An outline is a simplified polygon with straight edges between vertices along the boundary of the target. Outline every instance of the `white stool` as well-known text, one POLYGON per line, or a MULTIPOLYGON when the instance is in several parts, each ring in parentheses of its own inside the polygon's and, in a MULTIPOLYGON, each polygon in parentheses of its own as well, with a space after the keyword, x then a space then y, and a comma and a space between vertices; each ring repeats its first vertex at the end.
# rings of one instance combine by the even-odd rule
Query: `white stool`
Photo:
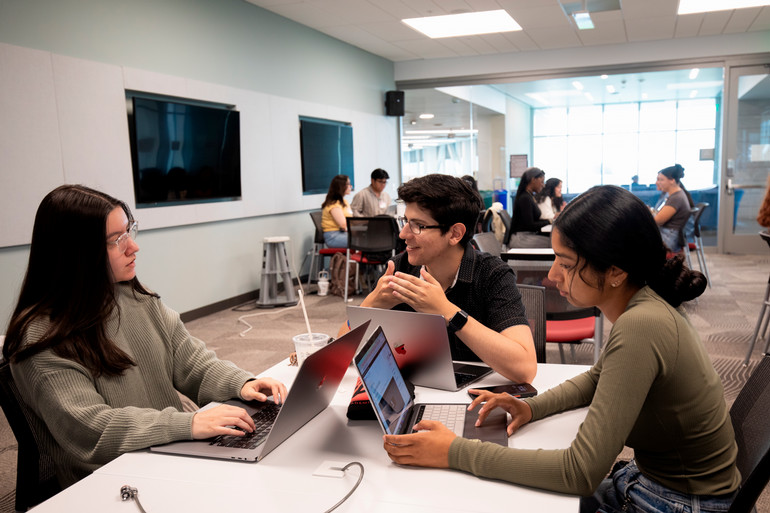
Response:
POLYGON ((263 261, 260 293, 256 305, 260 307, 267 307, 293 305, 297 304, 285 243, 291 239, 287 236, 276 236, 263 238, 263 261), (284 286, 285 294, 279 297, 277 291, 277 279, 279 275, 284 286))

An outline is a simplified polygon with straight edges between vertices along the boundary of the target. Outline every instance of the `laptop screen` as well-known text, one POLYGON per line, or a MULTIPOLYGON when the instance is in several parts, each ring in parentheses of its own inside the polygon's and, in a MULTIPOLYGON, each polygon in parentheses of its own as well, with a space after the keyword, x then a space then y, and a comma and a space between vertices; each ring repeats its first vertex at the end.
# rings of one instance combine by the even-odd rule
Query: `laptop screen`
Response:
POLYGON ((385 431, 389 434, 401 434, 404 424, 408 421, 410 408, 412 404, 412 397, 402 376, 381 327, 378 327, 362 350, 356 358, 356 364, 362 380, 369 395, 371 403, 376 410, 385 431))

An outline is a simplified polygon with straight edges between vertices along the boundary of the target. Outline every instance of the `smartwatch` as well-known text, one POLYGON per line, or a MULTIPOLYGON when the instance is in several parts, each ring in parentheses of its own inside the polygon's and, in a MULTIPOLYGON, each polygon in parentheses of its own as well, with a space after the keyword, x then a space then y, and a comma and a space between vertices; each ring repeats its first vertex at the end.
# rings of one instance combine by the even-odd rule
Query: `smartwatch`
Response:
POLYGON ((453 334, 460 330, 464 327, 468 320, 468 314, 462 310, 460 310, 449 320, 448 327, 448 331, 453 334))

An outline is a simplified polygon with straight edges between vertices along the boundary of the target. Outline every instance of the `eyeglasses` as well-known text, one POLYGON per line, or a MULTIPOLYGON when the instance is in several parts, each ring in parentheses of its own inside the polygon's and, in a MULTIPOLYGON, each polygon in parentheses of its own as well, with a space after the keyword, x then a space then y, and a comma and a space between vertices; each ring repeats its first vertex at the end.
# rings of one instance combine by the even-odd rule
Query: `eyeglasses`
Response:
POLYGON ((138 232, 138 221, 134 221, 130 226, 126 232, 121 235, 114 241, 106 243, 109 245, 113 245, 118 248, 119 252, 125 252, 127 249, 129 240, 135 240, 137 236, 138 232))
POLYGON ((402 216, 397 218, 399 225, 403 227, 406 223, 408 225, 413 234, 419 235, 423 229, 441 229, 445 227, 445 225, 432 225, 428 226, 419 224, 417 221, 411 220, 407 221, 405 217, 402 216))

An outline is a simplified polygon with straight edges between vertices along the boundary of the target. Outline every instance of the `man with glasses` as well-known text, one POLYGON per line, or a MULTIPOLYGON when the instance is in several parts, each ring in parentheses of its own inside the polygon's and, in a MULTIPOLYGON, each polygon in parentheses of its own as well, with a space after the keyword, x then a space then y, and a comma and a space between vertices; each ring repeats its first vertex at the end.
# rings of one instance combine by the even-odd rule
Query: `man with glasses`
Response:
POLYGON ((399 221, 402 228, 399 236, 406 242, 406 250, 388 262, 387 269, 374 290, 366 297, 361 306, 415 311, 442 315, 446 319, 453 360, 483 361, 503 376, 516 382, 531 382, 536 373, 537 365, 533 339, 512 268, 499 258, 476 250, 470 243, 482 203, 480 196, 463 180, 447 175, 433 174, 411 180, 398 188, 398 196, 405 204, 405 214, 399 221))
POLYGON ((371 173, 371 185, 362 190, 355 195, 352 201, 351 206, 354 217, 371 217, 386 214, 391 203, 391 198, 385 190, 389 176, 385 170, 378 168, 371 173))

